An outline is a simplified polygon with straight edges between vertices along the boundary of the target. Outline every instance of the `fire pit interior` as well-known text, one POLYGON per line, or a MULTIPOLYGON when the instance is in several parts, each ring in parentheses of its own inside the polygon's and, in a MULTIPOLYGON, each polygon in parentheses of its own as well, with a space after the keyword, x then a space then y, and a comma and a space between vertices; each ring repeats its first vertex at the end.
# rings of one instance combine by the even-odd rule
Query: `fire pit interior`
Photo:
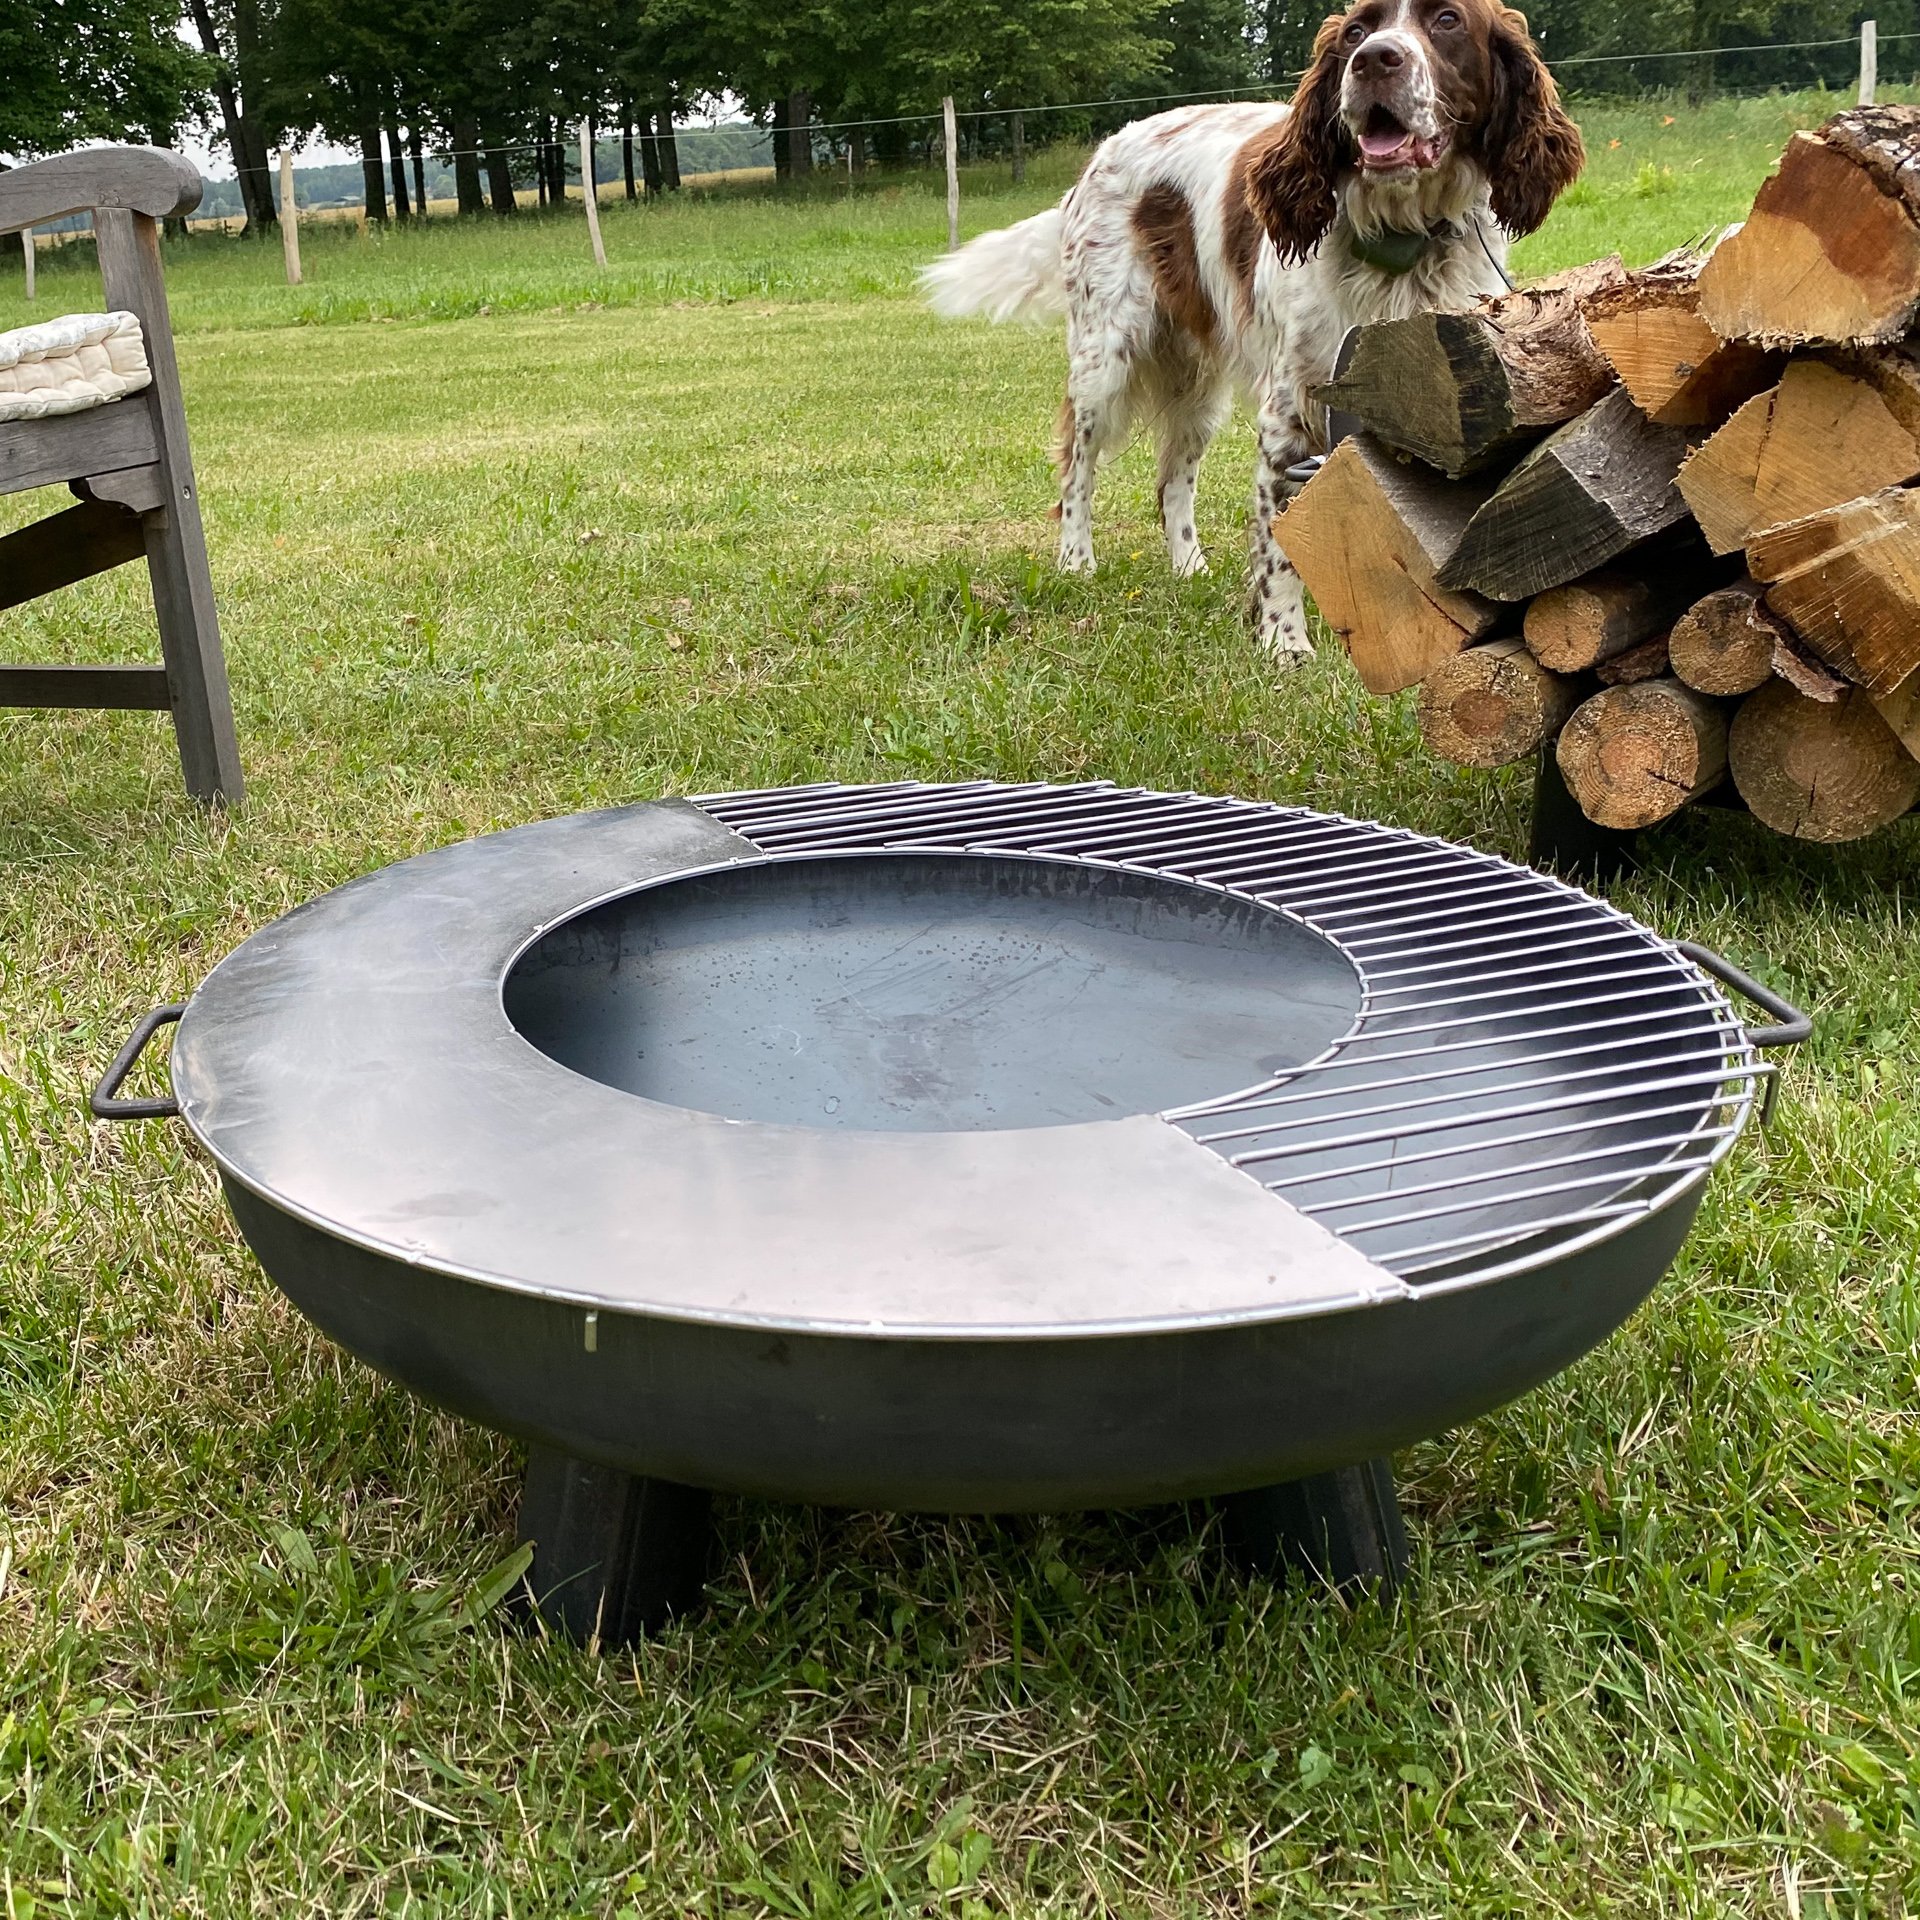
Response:
POLYGON ((1259 1085, 1319 1054, 1350 1028, 1362 998, 1355 969, 1325 937, 1244 899, 1163 877, 1063 861, 885 853, 743 864, 638 890, 594 906, 543 935, 511 968, 503 994, 509 1019, 534 1045, 579 1074, 654 1100, 738 1119, 815 1127, 903 1130, 1029 1128, 1160 1112, 1259 1085))

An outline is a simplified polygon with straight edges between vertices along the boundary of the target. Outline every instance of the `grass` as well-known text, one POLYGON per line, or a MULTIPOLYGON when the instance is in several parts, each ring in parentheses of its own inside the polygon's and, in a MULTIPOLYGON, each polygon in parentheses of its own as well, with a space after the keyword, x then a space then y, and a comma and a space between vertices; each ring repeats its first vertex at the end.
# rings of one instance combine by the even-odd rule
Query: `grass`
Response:
MULTIPOLYGON (((1051 334, 935 325, 902 292, 940 232, 938 200, 910 186, 790 207, 760 195, 609 218, 606 279, 580 269, 577 222, 316 243, 303 292, 276 287, 267 251, 195 240, 177 261, 183 359, 252 790, 236 817, 209 820, 181 798, 164 724, 148 716, 0 716, 0 1912, 44 1914, 701 1914, 1900 1915, 1920 1898, 1919 1402, 1920 1032, 1911 830, 1821 851, 1716 815, 1684 819, 1617 899, 1659 927, 1707 940, 1820 1011, 1769 1137, 1742 1145, 1669 1282, 1621 1334, 1544 1390, 1401 1459, 1418 1567, 1391 1610, 1227 1580, 1202 1510, 1048 1519, 907 1519, 725 1502, 712 1611, 629 1656, 597 1658, 503 1624, 486 1606, 511 1535, 515 1448, 425 1409, 313 1335, 254 1267, 178 1128, 89 1126, 83 1088, 141 1009, 187 992, 243 936, 323 887, 455 836, 664 791, 816 778, 1088 776, 1303 800, 1519 851, 1525 781, 1464 773, 1423 754, 1406 704, 1368 701, 1333 656, 1277 681, 1246 641, 1234 568, 1250 448, 1241 422, 1214 455, 1202 499, 1215 576, 1167 580, 1140 448, 1103 487, 1095 581, 1050 572, 1044 440, 1060 377, 1051 334)), ((1637 258, 1735 215, 1804 100, 1589 117, 1593 184, 1526 251, 1537 267, 1618 245, 1637 258)), ((9 615, 12 658, 140 658, 152 651, 136 578, 123 574, 9 615)), ((989 181, 967 201, 977 226, 1017 210, 989 181)), ((40 312, 69 306, 64 264, 46 271, 40 312)))

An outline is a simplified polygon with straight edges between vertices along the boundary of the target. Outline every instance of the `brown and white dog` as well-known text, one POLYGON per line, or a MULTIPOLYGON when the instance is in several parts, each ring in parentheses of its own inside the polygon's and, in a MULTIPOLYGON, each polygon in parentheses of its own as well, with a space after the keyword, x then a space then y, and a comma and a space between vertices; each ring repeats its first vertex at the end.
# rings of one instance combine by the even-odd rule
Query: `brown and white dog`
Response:
POLYGON ((1272 518, 1287 496, 1286 469, 1325 443, 1325 412, 1311 399, 1351 325, 1460 305, 1503 287, 1507 236, 1533 232, 1584 164, 1584 147, 1519 13, 1493 0, 1364 0, 1320 27, 1312 62, 1291 103, 1184 108, 1136 123, 1105 141, 1057 208, 980 238, 925 270, 921 281, 938 313, 1007 319, 1067 313, 1069 374, 1056 457, 1061 484, 1059 562, 1068 571, 1092 571, 1091 505, 1097 461, 1123 447, 1135 419, 1150 420, 1157 435, 1161 519, 1175 573, 1206 568, 1195 534, 1194 493, 1199 462, 1240 388, 1259 409, 1252 594, 1257 634, 1285 662, 1309 650, 1300 581, 1275 540, 1272 518))

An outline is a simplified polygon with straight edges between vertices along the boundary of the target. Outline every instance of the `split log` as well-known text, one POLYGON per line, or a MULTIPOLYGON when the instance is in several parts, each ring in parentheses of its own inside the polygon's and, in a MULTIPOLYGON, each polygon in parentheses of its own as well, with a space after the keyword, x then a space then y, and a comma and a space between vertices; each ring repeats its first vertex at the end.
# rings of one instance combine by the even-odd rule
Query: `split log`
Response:
POLYGON ((1719 704, 1669 678, 1604 689, 1583 702, 1566 722, 1556 749, 1560 772, 1583 812, 1597 824, 1624 831, 1653 825, 1722 781, 1727 767, 1727 724, 1719 704))
POLYGON ((1418 723, 1426 743, 1443 758, 1472 767, 1497 768, 1531 755, 1561 728, 1579 699, 1576 682, 1541 667, 1520 638, 1511 636, 1474 645, 1438 666, 1422 683, 1417 707, 1418 723))
POLYGON ((1380 439, 1454 477, 1473 471, 1593 406, 1613 384, 1613 376, 1588 333, 1579 303, 1584 296, 1626 277, 1616 256, 1551 281, 1453 313, 1428 312, 1357 328, 1346 340, 1330 381, 1316 390, 1317 400, 1355 416, 1380 439))
POLYGON ((1744 338, 1775 346, 1832 342, 1892 340, 1907 330, 1920 305, 1920 107, 1884 106, 1843 111, 1814 134, 1795 133, 1776 172, 1762 185, 1747 222, 1715 251, 1700 276, 1700 315, 1724 338, 1744 338))
POLYGON ((1872 386, 1899 425, 1920 442, 1920 349, 1909 341, 1882 345, 1837 347, 1826 350, 1820 357, 1839 372, 1872 386))
POLYGON ((1684 519, 1688 508, 1673 481, 1689 445, 1683 430, 1653 425, 1623 390, 1615 389, 1585 414, 1555 431, 1520 462, 1472 517, 1438 578, 1444 586, 1504 600, 1526 599, 1594 571, 1633 546, 1684 519))
POLYGON ((1871 696, 1876 710, 1910 754, 1920 760, 1920 676, 1915 676, 1888 694, 1871 696))
POLYGON ((1826 665, 1875 694, 1890 693, 1920 668, 1920 494, 1894 487, 1772 528, 1755 537, 1748 549, 1749 572, 1767 586, 1766 602, 1826 665))
POLYGON ((1874 385, 1814 360, 1793 363, 1775 388, 1748 401, 1721 428, 1692 451, 1680 468, 1677 483, 1715 553, 1733 553, 1766 528, 1819 511, 1920 475, 1920 438, 1897 420, 1874 385))
POLYGON ((1777 831, 1812 841, 1835 842, 1858 839, 1907 813, 1920 798, 1920 762, 1911 755, 1865 693, 1856 688, 1832 705, 1808 699, 1780 680, 1750 695, 1736 713, 1729 735, 1729 761, 1736 788, 1756 818, 1777 831))
POLYGON ((1394 693, 1424 680, 1437 666, 1491 630, 1502 610, 1478 595, 1447 590, 1437 584, 1437 570, 1452 553, 1476 505, 1485 498, 1485 486, 1445 482, 1429 471, 1399 462, 1368 434, 1347 438, 1279 517, 1275 533, 1330 626, 1343 637, 1363 684, 1376 696, 1394 693))
POLYGON ((1619 286, 1601 290, 1585 303, 1585 317, 1594 343, 1629 395, 1658 424, 1685 427, 1717 427, 1745 401, 1778 378, 1779 356, 1748 341, 1724 341, 1699 314, 1699 276, 1711 249, 1686 247, 1630 274, 1619 286))
POLYGON ((1539 594, 1525 609, 1524 630, 1527 645, 1544 667, 1568 673, 1594 668, 1664 631, 1689 604, 1695 590, 1667 571, 1632 571, 1610 568, 1539 594))
POLYGON ((1666 676, 1670 670, 1668 635, 1663 633, 1599 664, 1595 669, 1596 677, 1605 685, 1625 685, 1666 676))
POLYGON ((1775 649, 1791 641, 1787 624, 1763 605, 1759 583, 1745 580, 1704 596, 1675 623, 1668 641, 1673 672, 1682 682, 1700 692, 1718 696, 1735 696, 1755 690, 1773 676, 1775 649))

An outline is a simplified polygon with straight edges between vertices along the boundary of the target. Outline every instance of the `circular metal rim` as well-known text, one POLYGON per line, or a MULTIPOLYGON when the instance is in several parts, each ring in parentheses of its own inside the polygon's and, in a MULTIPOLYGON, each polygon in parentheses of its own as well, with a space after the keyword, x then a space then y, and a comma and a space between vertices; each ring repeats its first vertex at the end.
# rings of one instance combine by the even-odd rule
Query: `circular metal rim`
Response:
MULTIPOLYGON (((1310 1297, 1102 1317, 1096 1314, 1005 1323, 822 1314, 732 1305, 724 1306, 612 1292, 603 1284, 575 1284, 508 1271, 482 1260, 465 1260, 369 1228, 365 1222, 342 1217, 259 1174, 214 1110, 221 1100, 201 1057, 203 1033, 243 956, 273 936, 285 938, 291 922, 358 888, 402 886, 421 862, 455 863, 484 849, 549 830, 670 814, 679 819, 692 812, 740 851, 673 867, 636 883, 632 879, 578 893, 562 908, 530 923, 512 901, 502 902, 500 918, 504 941, 493 948, 486 989, 491 1013, 534 1072, 558 1077, 569 1086, 591 1085, 539 1052, 510 1026, 499 1003, 500 985, 513 958, 557 922, 644 885, 659 884, 716 866, 786 857, 809 858, 805 851, 782 856, 728 830, 721 816, 700 803, 665 802, 598 815, 572 816, 470 841, 368 875, 263 930, 214 969, 189 1007, 176 1048, 183 1117, 223 1173, 267 1203, 334 1237, 391 1259, 423 1264, 476 1284, 570 1302, 590 1312, 637 1313, 748 1329, 891 1339, 994 1340, 1089 1338, 1239 1325, 1353 1310, 1390 1301, 1489 1283, 1587 1249, 1626 1230, 1643 1215, 1669 1206, 1700 1185, 1730 1146, 1737 1124, 1704 1163, 1690 1166, 1633 1214, 1597 1223, 1583 1234, 1554 1234, 1550 1225, 1537 1236, 1519 1238, 1509 1259, 1416 1287, 1356 1256, 1341 1268, 1342 1287, 1310 1297)), ((1739 1031, 1716 988, 1668 944, 1612 908, 1551 880, 1452 844, 1333 815, 1194 796, 1150 796, 1156 799, 1187 800, 1244 818, 1250 806, 1262 814, 1350 827, 1416 847, 1456 856, 1479 868, 1521 876, 1557 896, 1576 898, 1622 926, 1634 929, 1727 1020, 1731 1034, 1739 1031)), ((1012 1131, 1004 1137, 1030 1140, 1037 1132, 1063 1136, 1090 1131, 1109 1135, 1121 1122, 1093 1122, 1081 1126, 1012 1131)), ((1069 862, 1165 876, 1164 869, 1140 862, 1057 855, 1069 862)), ((752 1123, 720 1122, 741 1134, 794 1135, 810 1130, 752 1123)), ((983 1140, 988 1135, 876 1136, 880 1138, 983 1140)), ((1334 944, 1341 943, 1303 914, 1288 914, 1334 944)), ((1217 1112, 1237 1096, 1225 1096, 1196 1111, 1217 1112)), ((1287 911, 1273 902, 1242 894, 1270 911, 1287 911)), ((1151 1128, 1197 1110, 1144 1121, 1151 1128)), ((1365 986, 1368 970, 1346 949, 1365 986)), ((634 1103, 636 1096, 609 1092, 613 1099, 634 1103)), ((1069 795, 1083 790, 1055 788, 1046 791, 1069 795)), ((1216 1183, 1210 1193, 1216 1200, 1226 1191, 1216 1183)), ((977 852, 963 843, 944 850, 977 852)), ((1215 1160, 1230 1178, 1240 1177, 1215 1160)))

